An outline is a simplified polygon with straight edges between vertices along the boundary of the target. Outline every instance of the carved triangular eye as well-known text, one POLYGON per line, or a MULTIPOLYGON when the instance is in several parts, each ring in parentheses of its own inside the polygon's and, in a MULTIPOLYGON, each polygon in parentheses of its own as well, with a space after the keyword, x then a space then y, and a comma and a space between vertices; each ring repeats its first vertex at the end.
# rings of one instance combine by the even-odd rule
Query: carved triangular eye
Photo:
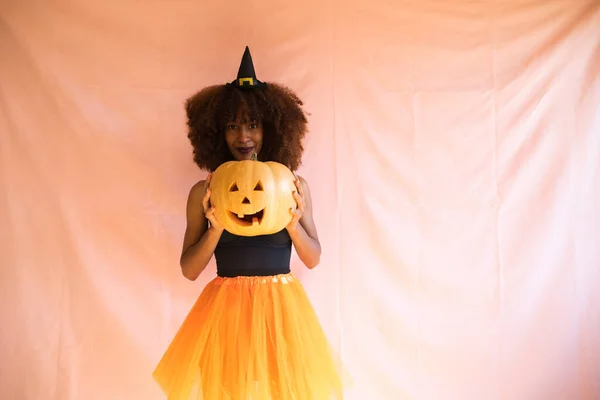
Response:
POLYGON ((254 189, 256 191, 263 191, 263 187, 261 181, 258 181, 254 189))
POLYGON ((239 190, 236 183, 235 182, 230 186, 229 190, 230 192, 234 192, 239 190))

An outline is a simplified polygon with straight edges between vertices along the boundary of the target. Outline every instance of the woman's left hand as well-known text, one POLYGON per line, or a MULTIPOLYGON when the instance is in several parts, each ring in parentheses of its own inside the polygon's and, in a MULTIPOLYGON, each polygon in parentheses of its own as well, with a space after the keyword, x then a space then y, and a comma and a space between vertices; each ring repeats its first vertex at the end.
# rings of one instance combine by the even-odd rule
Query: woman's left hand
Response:
POLYGON ((304 211, 304 202, 302 186, 298 176, 294 174, 296 178, 294 182, 296 186, 297 190, 293 192, 294 199, 296 200, 297 205, 296 209, 290 207, 290 211, 292 215, 292 220, 288 223, 288 228, 295 228, 299 222, 303 215, 304 211))

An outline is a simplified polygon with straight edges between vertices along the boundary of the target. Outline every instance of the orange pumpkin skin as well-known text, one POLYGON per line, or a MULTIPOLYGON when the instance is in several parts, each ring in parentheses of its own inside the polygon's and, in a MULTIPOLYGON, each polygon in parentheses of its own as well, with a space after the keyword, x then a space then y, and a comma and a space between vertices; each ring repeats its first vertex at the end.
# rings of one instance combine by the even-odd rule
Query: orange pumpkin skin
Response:
POLYGON ((211 194, 210 201, 215 208, 215 216, 224 229, 233 234, 241 236, 253 236, 273 234, 280 231, 286 227, 292 219, 291 208, 296 209, 297 205, 292 193, 296 190, 294 175, 285 165, 275 162, 263 162, 251 160, 225 162, 213 172, 210 183, 211 194))

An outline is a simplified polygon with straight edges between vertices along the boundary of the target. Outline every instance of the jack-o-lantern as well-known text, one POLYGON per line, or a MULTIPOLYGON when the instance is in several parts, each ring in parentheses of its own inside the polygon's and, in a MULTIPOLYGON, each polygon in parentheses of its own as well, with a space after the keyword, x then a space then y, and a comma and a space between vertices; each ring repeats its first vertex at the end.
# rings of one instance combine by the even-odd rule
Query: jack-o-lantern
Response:
POLYGON ((275 162, 263 162, 251 160, 225 162, 213 172, 210 183, 211 194, 210 199, 211 203, 215 208, 215 216, 224 229, 233 234, 241 236, 252 236, 272 234, 284 229, 291 220, 292 216, 290 209, 298 207, 292 193, 296 190, 294 174, 283 164, 275 162))

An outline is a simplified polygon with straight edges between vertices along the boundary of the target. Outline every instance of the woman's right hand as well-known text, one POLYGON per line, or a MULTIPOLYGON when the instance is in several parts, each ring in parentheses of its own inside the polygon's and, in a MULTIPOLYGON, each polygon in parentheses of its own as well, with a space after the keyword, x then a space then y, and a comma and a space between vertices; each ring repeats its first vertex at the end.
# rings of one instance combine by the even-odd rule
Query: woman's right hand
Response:
POLYGON ((209 220, 211 228, 219 231, 223 231, 223 227, 218 221, 214 213, 215 207, 210 204, 210 194, 211 196, 210 181, 213 174, 209 174, 205 182, 204 187, 205 194, 202 201, 203 207, 205 213, 205 217, 209 220))

